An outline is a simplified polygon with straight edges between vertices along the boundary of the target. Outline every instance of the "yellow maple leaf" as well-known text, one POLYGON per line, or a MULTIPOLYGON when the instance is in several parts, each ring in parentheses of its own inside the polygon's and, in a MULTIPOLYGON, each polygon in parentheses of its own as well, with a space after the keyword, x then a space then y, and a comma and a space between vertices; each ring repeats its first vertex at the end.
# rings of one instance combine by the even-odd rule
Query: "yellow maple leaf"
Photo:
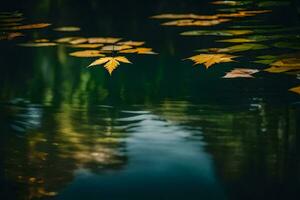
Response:
POLYGON ((88 67, 99 65, 105 64, 104 67, 109 72, 110 76, 114 70, 120 65, 120 62, 125 63, 131 63, 126 57, 122 56, 118 56, 116 57, 106 57, 98 59, 89 65, 88 67))
POLYGON ((192 60, 195 64, 195 65, 199 64, 203 64, 208 68, 217 63, 228 62, 232 62, 235 60, 231 60, 236 57, 238 56, 234 56, 227 54, 202 54, 194 56, 193 56, 186 59, 192 60))

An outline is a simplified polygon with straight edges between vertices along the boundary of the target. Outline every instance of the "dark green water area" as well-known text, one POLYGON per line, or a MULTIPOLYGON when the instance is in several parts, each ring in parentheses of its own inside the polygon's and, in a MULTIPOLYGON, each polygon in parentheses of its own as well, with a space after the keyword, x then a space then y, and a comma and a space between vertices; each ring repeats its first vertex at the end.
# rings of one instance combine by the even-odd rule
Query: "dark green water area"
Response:
POLYGON ((300 200, 300 2, 296 0, 260 0, 238 1, 181 0, 29 0, 25 1, 3 0, 0 6, 0 200, 9 200, 201 200, 300 200))

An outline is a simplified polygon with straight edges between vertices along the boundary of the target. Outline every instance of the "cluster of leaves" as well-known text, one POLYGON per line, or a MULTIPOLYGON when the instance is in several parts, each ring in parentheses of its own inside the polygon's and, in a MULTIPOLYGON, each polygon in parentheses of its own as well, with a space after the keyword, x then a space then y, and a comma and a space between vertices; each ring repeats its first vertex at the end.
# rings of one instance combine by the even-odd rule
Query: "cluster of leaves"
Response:
POLYGON ((0 15, 0 29, 1 33, 0 36, 0 40, 11 40, 24 35, 21 31, 25 30, 38 29, 47 27, 51 25, 52 24, 46 23, 36 23, 32 24, 24 23, 22 22, 26 19, 23 17, 23 13, 17 11, 15 12, 1 12, 0 15))
POLYGON ((231 21, 231 18, 237 18, 253 16, 259 14, 271 12, 270 10, 242 10, 244 11, 239 11, 235 13, 225 13, 212 15, 208 15, 186 14, 164 14, 152 16, 151 18, 156 19, 164 19, 173 20, 175 21, 171 21, 162 23, 163 26, 213 26, 226 22, 231 21))
MULTIPOLYGON (((216 40, 216 42, 225 44, 230 43, 235 45, 197 50, 200 54, 192 56, 186 59, 193 61, 195 65, 203 64, 207 69, 216 64, 223 63, 233 62, 235 58, 242 56, 234 54, 247 51, 254 51, 266 49, 273 47, 287 49, 299 49, 300 44, 298 40, 300 36, 293 34, 300 29, 297 27, 283 27, 272 25, 258 25, 244 26, 230 26, 230 29, 216 30, 198 30, 182 32, 181 36, 206 36, 229 37, 232 38, 216 40), (278 40, 282 40, 279 42, 275 42, 278 40), (270 44, 265 44, 267 42, 270 44)), ((243 1, 215 1, 211 4, 227 6, 231 6, 233 8, 223 8, 222 11, 228 11, 232 13, 226 13, 211 15, 181 14, 164 14, 153 16, 154 19, 160 19, 175 20, 162 23, 165 26, 214 26, 224 22, 232 21, 235 18, 239 18, 258 15, 256 14, 268 13, 272 10, 249 10, 240 6, 257 4, 258 7, 269 7, 289 4, 289 2, 261 1, 263 2, 243 1)), ((263 70, 247 68, 235 68, 225 74, 222 78, 254 78, 254 74, 263 71, 273 73, 300 74, 300 59, 299 54, 292 54, 294 55, 268 56, 260 56, 256 62, 265 65, 269 65, 269 67, 263 70)), ((300 94, 300 87, 296 87, 289 90, 300 94)))
POLYGON ((95 61, 89 65, 89 67, 97 65, 104 65, 104 68, 109 72, 110 76, 114 70, 122 63, 132 63, 124 56, 119 56, 115 54, 157 54, 150 48, 144 47, 142 46, 146 43, 142 41, 122 41, 122 38, 108 37, 62 37, 64 38, 59 38, 53 41, 49 41, 48 39, 39 39, 26 43, 18 44, 26 47, 39 47, 52 46, 63 45, 70 48, 82 49, 82 48, 86 50, 75 51, 68 54, 71 56, 85 58, 100 57, 95 61))

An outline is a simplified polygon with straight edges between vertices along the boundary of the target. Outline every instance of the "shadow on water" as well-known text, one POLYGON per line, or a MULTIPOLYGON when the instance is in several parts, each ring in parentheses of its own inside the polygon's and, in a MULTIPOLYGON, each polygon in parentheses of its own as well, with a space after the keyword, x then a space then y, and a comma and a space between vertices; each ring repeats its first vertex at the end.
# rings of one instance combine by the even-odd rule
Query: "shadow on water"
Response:
MULTIPOLYGON (((82 31, 74 33, 53 32, 51 28, 24 32, 25 36, 12 41, 1 41, 0 117, 0 199, 184 199, 295 199, 299 194, 300 167, 299 158, 299 117, 299 95, 289 92, 289 88, 299 85, 299 74, 274 74, 261 71, 252 79, 222 79, 225 73, 234 68, 247 67, 262 70, 266 65, 253 63, 258 56, 267 55, 277 56, 297 52, 299 17, 296 9, 297 1, 288 1, 292 4, 277 6, 266 2, 248 8, 246 3, 232 8, 263 9, 272 9, 274 13, 234 20, 219 27, 162 27, 159 22, 148 17, 165 13, 191 13, 212 14, 216 13, 216 5, 207 4, 211 1, 127 1, 117 2, 91 1, 31 1, 26 3, 7 2, 3 6, 6 10, 21 10, 28 20, 49 22, 56 26, 72 25, 81 27, 82 31), (128 58, 135 61, 130 65, 122 65, 110 76, 102 66, 86 69, 94 58, 80 58, 68 56, 74 50, 64 45, 39 48, 25 48, 15 44, 43 38, 53 40, 67 36, 94 37, 120 37, 130 40, 144 41, 160 55, 137 56, 129 54, 128 58), (193 37, 184 37, 179 33, 196 30, 228 30, 235 28, 257 30, 248 39, 255 39, 271 48, 240 53, 238 62, 220 64, 206 70, 203 66, 194 67, 192 63, 181 59, 196 54, 196 49, 225 48, 224 44, 214 42, 229 37, 212 35, 193 37), (265 35, 275 35, 275 26, 283 27, 285 32, 288 26, 297 28, 283 33, 275 39, 265 35), (271 45, 280 42, 280 48, 271 45)), ((219 5, 217 12, 228 12, 232 7, 225 5, 219 5)))

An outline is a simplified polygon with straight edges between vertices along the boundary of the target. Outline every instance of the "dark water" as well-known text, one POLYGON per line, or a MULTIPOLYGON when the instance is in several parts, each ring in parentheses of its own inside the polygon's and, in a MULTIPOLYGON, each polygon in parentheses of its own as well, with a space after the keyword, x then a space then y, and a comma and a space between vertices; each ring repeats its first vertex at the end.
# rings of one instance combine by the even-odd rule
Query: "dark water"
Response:
POLYGON ((234 19, 230 22, 212 27, 160 27, 160 20, 149 19, 149 16, 165 13, 184 13, 213 14, 232 7, 227 5, 212 5, 207 1, 100 1, 42 0, 44 1, 6 2, 1 7, 2 11, 21 11, 29 22, 48 22, 56 26, 72 25, 81 27, 83 31, 72 33, 61 33, 46 29, 25 31, 26 36, 10 41, 0 41, 0 156, 0 196, 2 200, 21 199, 91 200, 180 199, 230 200, 263 199, 300 199, 300 193, 300 96, 287 90, 300 84, 297 75, 277 74, 260 72, 252 79, 221 79, 225 72, 237 67, 264 69, 268 66, 252 62, 258 56, 296 53, 299 48, 299 1, 284 1, 288 4, 259 7, 259 1, 234 7, 252 10, 270 9, 274 12, 250 17, 234 19), (120 37, 130 40, 144 41, 159 55, 128 55, 133 65, 121 65, 110 77, 103 67, 85 68, 94 60, 89 58, 77 58, 67 55, 73 50, 64 46, 36 48, 16 47, 17 43, 39 38, 55 38, 75 35, 79 36, 120 37), (233 25, 241 29, 262 30, 260 35, 281 35, 278 39, 259 42, 271 48, 237 53, 240 57, 237 62, 219 64, 206 70, 202 65, 194 67, 192 63, 181 59, 197 54, 194 50, 231 45, 214 42, 229 37, 211 36, 183 37, 178 33, 195 30, 221 30, 234 29, 233 25), (289 47, 277 48, 272 45, 278 42, 289 43, 289 47))

